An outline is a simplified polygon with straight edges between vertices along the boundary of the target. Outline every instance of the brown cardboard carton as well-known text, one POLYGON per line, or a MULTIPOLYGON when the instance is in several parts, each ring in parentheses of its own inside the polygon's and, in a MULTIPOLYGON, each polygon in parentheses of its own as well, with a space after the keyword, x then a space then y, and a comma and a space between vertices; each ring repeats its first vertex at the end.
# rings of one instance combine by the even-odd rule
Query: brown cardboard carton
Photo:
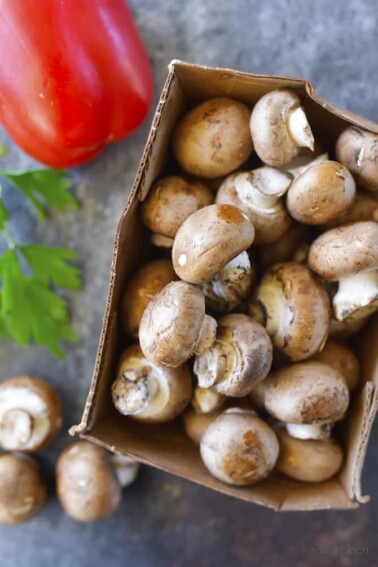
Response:
POLYGON ((170 64, 168 76, 159 101, 145 149, 127 205, 122 215, 116 236, 111 269, 109 293, 92 381, 81 423, 70 431, 113 451, 133 456, 139 461, 178 475, 223 493, 278 510, 298 510, 355 508, 358 504, 369 500, 361 492, 361 475, 369 434, 378 404, 377 386, 378 380, 378 318, 371 322, 361 341, 361 358, 363 365, 363 386, 354 396, 345 426, 345 440, 346 460, 340 476, 326 482, 314 484, 300 483, 274 475, 255 486, 239 488, 225 485, 210 476, 201 461, 198 450, 185 435, 180 420, 161 426, 141 425, 118 414, 112 406, 110 392, 118 356, 124 343, 119 324, 118 308, 126 280, 136 266, 151 258, 152 252, 146 232, 137 216, 138 203, 145 198, 154 180, 172 167, 169 148, 171 131, 178 118, 190 105, 212 96, 229 96, 243 101, 251 106, 264 94, 273 89, 285 87, 295 90, 300 94, 317 140, 327 149, 333 148, 338 134, 348 125, 355 124, 378 134, 378 125, 337 108, 317 95, 312 84, 305 81, 282 77, 260 76, 224 69, 210 68, 174 61, 170 64))

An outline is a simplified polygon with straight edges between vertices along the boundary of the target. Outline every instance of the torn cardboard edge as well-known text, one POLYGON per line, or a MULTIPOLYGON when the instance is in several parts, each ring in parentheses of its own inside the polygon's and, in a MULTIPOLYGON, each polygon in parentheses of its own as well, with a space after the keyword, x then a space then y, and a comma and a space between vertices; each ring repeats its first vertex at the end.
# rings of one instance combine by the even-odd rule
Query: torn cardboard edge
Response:
POLYGON ((108 297, 91 386, 80 424, 71 428, 70 433, 79 435, 108 449, 132 456, 140 461, 232 496, 279 510, 350 509, 369 500, 361 490, 361 475, 371 428, 378 406, 377 384, 378 380, 378 318, 373 321, 365 333, 365 345, 369 343, 369 348, 363 348, 364 385, 354 396, 354 403, 348 416, 345 439, 347 451, 345 464, 339 476, 323 483, 306 484, 274 477, 251 487, 230 487, 214 479, 204 468, 196 447, 186 438, 178 421, 163 426, 149 426, 138 424, 119 415, 113 408, 110 397, 110 388, 113 378, 113 369, 119 353, 121 342, 117 310, 124 284, 131 270, 150 254, 145 231, 137 216, 138 203, 145 198, 154 180, 164 171, 169 155, 170 134, 178 118, 189 105, 212 96, 229 96, 244 101, 251 107, 264 94, 276 88, 290 88, 296 90, 302 98, 316 137, 326 147, 332 147, 340 131, 351 123, 378 134, 378 125, 345 110, 340 109, 316 94, 314 86, 309 82, 293 78, 251 74, 227 69, 205 67, 174 60, 170 63, 168 75, 160 97, 143 154, 129 198, 117 229, 113 253, 108 297))

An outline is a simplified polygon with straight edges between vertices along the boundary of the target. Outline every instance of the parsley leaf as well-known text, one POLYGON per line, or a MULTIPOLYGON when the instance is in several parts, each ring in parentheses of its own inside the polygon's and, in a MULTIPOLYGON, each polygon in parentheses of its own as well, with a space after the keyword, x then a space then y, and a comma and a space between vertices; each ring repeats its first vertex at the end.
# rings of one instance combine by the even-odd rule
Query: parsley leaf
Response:
POLYGON ((80 271, 72 265, 67 264, 66 260, 71 260, 77 257, 76 253, 69 249, 49 247, 38 245, 25 245, 19 247, 27 261, 35 276, 39 281, 46 285, 52 284, 59 287, 76 290, 81 288, 80 271))

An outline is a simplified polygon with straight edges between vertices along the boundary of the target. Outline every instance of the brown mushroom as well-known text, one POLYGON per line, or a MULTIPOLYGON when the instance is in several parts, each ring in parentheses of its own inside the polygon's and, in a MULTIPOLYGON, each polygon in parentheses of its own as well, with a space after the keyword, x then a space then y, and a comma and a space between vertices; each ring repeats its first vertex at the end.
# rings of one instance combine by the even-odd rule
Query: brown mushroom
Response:
POLYGON ((224 412, 209 424, 200 441, 200 450, 202 459, 206 467, 212 475, 223 482, 233 485, 250 485, 266 478, 275 465, 279 452, 278 440, 273 430, 252 411, 230 408, 224 412))
POLYGON ((294 219, 304 224, 316 225, 326 223, 339 217, 345 213, 352 204, 355 196, 355 182, 349 171, 342 165, 334 161, 323 161, 308 168, 301 174, 293 180, 287 193, 287 207, 290 214, 294 219))
POLYGON ((121 486, 118 480, 109 454, 103 449, 85 441, 78 441, 67 446, 59 456, 56 466, 56 486, 58 498, 65 512, 77 521, 88 522, 102 520, 110 516, 119 506, 121 499, 121 486))
POLYGON ((181 118, 174 131, 172 141, 173 154, 182 169, 189 174, 205 178, 215 178, 223 176, 235 170, 245 162, 252 152, 253 146, 249 128, 249 121, 250 111, 246 105, 233 99, 222 97, 208 99, 195 107, 181 118))
POLYGON ((245 397, 257 383, 264 379, 270 369, 272 361, 272 347, 271 342, 264 328, 251 318, 243 314, 230 314, 219 320, 216 340, 211 348, 196 357, 194 365, 194 372, 197 376, 200 387, 209 387, 214 386, 217 391, 223 395, 235 397, 245 397))
POLYGON ((316 354, 312 359, 327 364, 336 370, 344 379, 350 391, 353 391, 358 386, 360 375, 360 365, 357 357, 353 351, 348 345, 332 340, 328 340, 322 351, 316 354))
POLYGON ((250 129, 255 150, 260 159, 268 166, 279 167, 289 163, 298 155, 301 147, 306 147, 314 151, 314 139, 299 97, 293 90, 280 89, 268 93, 258 100, 253 109, 250 121, 250 129))
POLYGON ((286 233, 278 240, 272 243, 259 246, 257 250, 259 262, 262 268, 265 269, 277 263, 292 261, 298 248, 304 243, 308 233, 309 227, 298 223, 294 222, 286 233))
POLYGON ((144 311, 151 299, 168 284, 177 279, 171 261, 164 259, 157 259, 149 262, 140 267, 134 274, 129 281, 126 287, 121 304, 121 317, 124 330, 131 338, 138 338, 139 324, 144 311))
POLYGON ((343 339, 348 338, 354 335, 360 331, 366 324, 369 319, 368 315, 367 317, 361 318, 352 318, 354 317, 347 318, 342 321, 339 321, 334 318, 331 318, 330 325, 330 337, 337 339, 343 339))
POLYGON ((250 315, 254 317, 264 325, 275 347, 293 361, 297 361, 309 358, 321 349, 327 339, 330 319, 330 301, 326 291, 305 266, 293 263, 281 263, 273 266, 265 273, 256 291, 256 295, 249 305, 250 315))
POLYGON ((378 192, 378 134, 374 134, 355 126, 350 126, 343 131, 339 137, 336 144, 336 153, 337 159, 347 167, 354 176, 357 182, 364 188, 374 192, 378 192))
POLYGON ((343 225, 356 222, 365 221, 371 221, 378 222, 378 195, 365 191, 359 190, 356 194, 354 202, 352 204, 345 214, 321 227, 322 230, 328 230, 343 225))
POLYGON ((0 524, 19 524, 27 521, 37 515, 46 502, 47 496, 47 487, 41 476, 38 463, 35 458, 28 455, 18 454, 2 454, 0 457, 0 524))
POLYGON ((231 260, 250 247, 254 239, 255 229, 246 214, 236 207, 229 205, 210 205, 199 210, 188 218, 181 226, 176 235, 172 252, 173 265, 177 274, 182 280, 195 284, 203 284, 209 281, 227 265, 231 260))
POLYGON ((132 345, 123 352, 118 368, 116 379, 112 387, 112 398, 115 408, 123 415, 129 416, 137 421, 148 423, 161 423, 169 421, 181 414, 189 403, 192 396, 192 382, 190 370, 184 365, 174 368, 165 367, 146 359, 138 345, 132 345))
POLYGON ((49 384, 38 377, 23 375, 13 377, 6 380, 0 385, 0 447, 5 450, 33 452, 47 447, 59 431, 62 425, 62 409, 60 401, 57 395, 49 384))
POLYGON ((186 410, 182 416, 182 418, 186 435, 197 445, 199 445, 202 437, 210 423, 220 414, 220 410, 217 410, 211 413, 198 413, 191 407, 186 410))
POLYGON ((311 245, 309 257, 309 265, 320 277, 327 281, 338 281, 338 290, 332 299, 335 316, 337 320, 342 321, 350 317, 363 318, 378 310, 378 223, 372 222, 359 222, 329 230, 317 238, 311 245))

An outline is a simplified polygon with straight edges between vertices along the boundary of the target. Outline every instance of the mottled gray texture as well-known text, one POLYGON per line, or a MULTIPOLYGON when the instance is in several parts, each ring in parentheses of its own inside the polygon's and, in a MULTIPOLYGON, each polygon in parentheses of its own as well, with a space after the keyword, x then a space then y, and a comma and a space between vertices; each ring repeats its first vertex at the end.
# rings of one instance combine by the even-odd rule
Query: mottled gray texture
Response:
MULTIPOLYGON (((278 515, 270 511, 225 497, 151 469, 143 469, 137 484, 126 491, 122 506, 114 517, 100 525, 79 525, 64 515, 53 496, 41 516, 23 527, 1 527, 0 532, 0 567, 90 566, 97 565, 144 567, 230 565, 258 565, 265 567, 280 565, 374 565, 377 555, 378 491, 376 477, 378 458, 378 433, 376 429, 369 447, 364 477, 364 489, 373 496, 372 503, 354 512, 330 512, 278 515), (345 547, 366 546, 369 555, 353 555, 315 557, 310 549, 317 546, 335 553, 345 547)), ((165 77, 167 64, 172 58, 263 73, 287 74, 313 80, 320 94, 334 102, 378 121, 377 79, 378 15, 375 1, 367 0, 268 1, 188 0, 181 2, 174 0, 133 0, 132 5, 153 63, 156 82, 156 100, 165 77)), ((77 196, 81 203, 81 212, 55 216, 40 228, 22 198, 7 190, 7 198, 12 210, 13 229, 19 238, 69 245, 78 250, 85 280, 84 291, 71 296, 74 323, 82 338, 79 344, 69 349, 66 362, 57 362, 40 348, 22 349, 1 343, 0 354, 1 378, 20 372, 34 373, 50 379, 61 395, 65 406, 65 427, 79 420, 90 380, 104 308, 114 232, 136 170, 148 130, 147 124, 132 138, 109 149, 94 163, 78 172, 77 196)), ((31 164, 30 160, 11 144, 9 156, 1 159, 1 167, 23 168, 31 164)), ((69 438, 63 433, 52 450, 42 456, 53 485, 53 458, 69 438)))

